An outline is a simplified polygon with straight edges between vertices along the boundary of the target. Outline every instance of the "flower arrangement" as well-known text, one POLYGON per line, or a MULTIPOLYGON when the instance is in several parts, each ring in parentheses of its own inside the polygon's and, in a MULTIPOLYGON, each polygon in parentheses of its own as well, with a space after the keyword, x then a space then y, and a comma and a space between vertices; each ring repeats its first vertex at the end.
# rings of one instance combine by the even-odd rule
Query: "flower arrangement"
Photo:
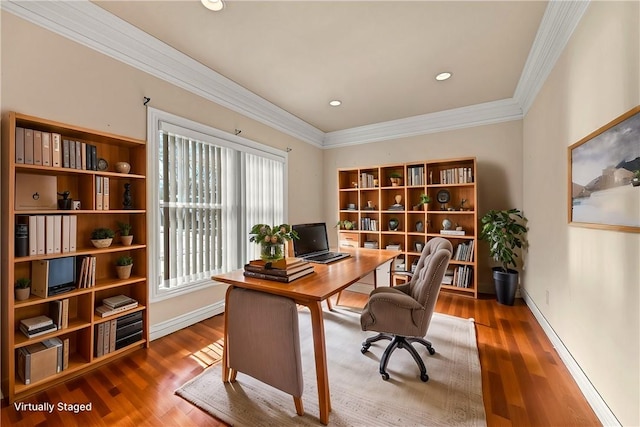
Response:
POLYGON ((284 257, 284 243, 293 239, 299 239, 298 235, 289 224, 282 224, 278 226, 270 226, 266 224, 257 224, 252 227, 251 232, 250 242, 254 242, 261 245, 261 259, 268 261, 275 261, 284 257))

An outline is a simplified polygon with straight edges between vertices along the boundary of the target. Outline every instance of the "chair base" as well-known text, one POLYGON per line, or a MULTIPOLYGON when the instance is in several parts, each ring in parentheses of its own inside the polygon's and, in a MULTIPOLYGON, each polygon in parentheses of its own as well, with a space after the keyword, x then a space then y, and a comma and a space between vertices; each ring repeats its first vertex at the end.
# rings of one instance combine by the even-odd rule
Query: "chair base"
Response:
POLYGON ((430 355, 435 354, 435 350, 429 341, 421 338, 413 337, 407 337, 380 333, 372 337, 366 339, 362 344, 361 352, 365 354, 373 343, 384 339, 392 341, 386 348, 381 358, 379 371, 384 381, 389 380, 389 375, 386 370, 387 365, 391 355, 397 348, 404 348, 410 353, 420 369, 420 379, 426 383, 429 379, 424 363, 412 343, 416 342, 425 345, 430 355))

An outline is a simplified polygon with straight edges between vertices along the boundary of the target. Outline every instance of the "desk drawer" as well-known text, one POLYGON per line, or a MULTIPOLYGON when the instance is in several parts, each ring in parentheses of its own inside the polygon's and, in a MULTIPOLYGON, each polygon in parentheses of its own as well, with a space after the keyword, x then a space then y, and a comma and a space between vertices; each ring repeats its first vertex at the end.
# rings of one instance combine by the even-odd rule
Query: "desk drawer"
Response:
POLYGON ((359 247, 359 234, 357 233, 343 233, 341 232, 339 236, 339 246, 342 247, 351 247, 355 248, 359 247))

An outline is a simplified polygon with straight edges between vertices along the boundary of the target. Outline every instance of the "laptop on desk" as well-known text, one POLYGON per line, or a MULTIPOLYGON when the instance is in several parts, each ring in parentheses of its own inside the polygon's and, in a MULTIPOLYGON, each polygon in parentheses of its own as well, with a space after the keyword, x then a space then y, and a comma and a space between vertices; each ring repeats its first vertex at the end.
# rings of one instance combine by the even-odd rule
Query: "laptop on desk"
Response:
POLYGON ((292 228, 298 235, 300 239, 293 239, 294 256, 310 262, 326 264, 351 256, 347 253, 337 252, 331 252, 329 249, 328 237, 325 223, 311 223, 309 224, 303 224, 293 225, 292 228))

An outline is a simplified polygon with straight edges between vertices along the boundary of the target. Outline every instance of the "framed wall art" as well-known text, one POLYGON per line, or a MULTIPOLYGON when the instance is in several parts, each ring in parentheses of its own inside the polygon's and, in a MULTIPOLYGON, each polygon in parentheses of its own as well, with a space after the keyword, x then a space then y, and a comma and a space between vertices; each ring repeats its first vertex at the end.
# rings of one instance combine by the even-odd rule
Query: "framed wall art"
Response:
POLYGON ((569 174, 568 178, 569 189, 568 217, 570 225, 584 227, 633 232, 640 232, 640 106, 637 106, 574 144, 568 148, 569 174))

